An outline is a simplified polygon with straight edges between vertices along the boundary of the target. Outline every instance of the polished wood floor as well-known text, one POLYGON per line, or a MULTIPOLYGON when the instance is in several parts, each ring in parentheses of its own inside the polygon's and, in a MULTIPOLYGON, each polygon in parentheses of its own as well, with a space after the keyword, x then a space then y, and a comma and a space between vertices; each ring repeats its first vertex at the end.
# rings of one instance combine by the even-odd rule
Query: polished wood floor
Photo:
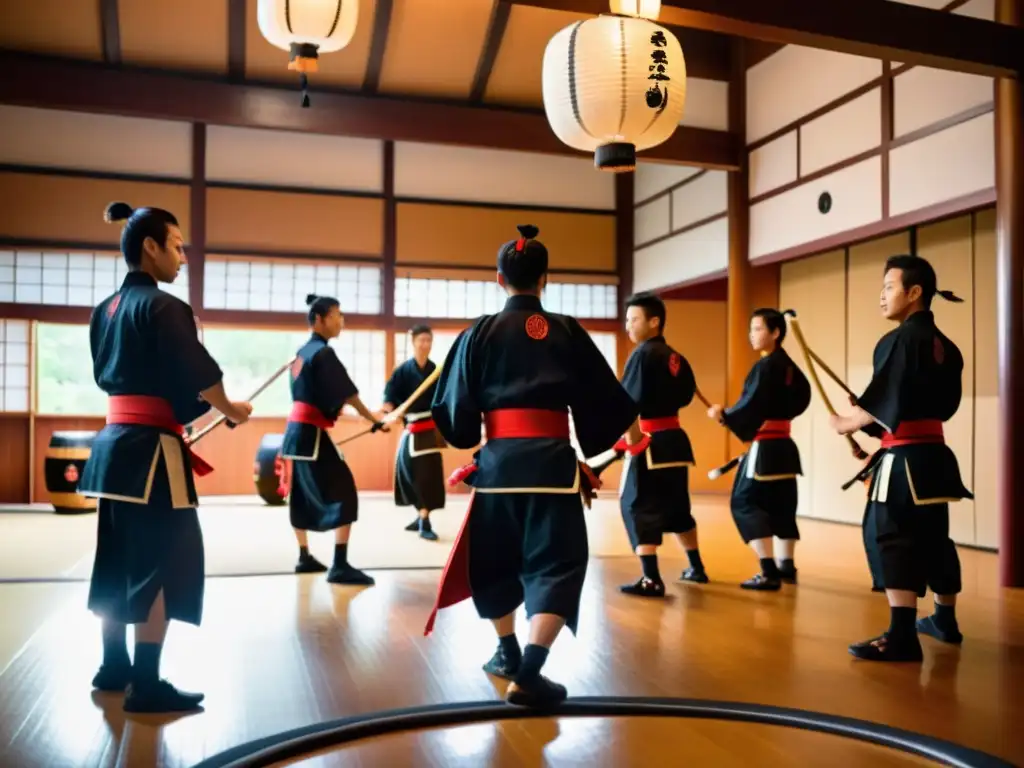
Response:
MULTIPOLYGON (((466 603, 442 613, 433 637, 422 638, 422 626, 433 600, 438 571, 381 570, 372 589, 332 587, 316 576, 263 576, 209 579, 203 627, 172 626, 164 656, 163 673, 181 687, 207 693, 205 712, 183 717, 125 716, 118 696, 91 693, 89 682, 101 655, 97 621, 85 609, 85 583, 60 584, 60 605, 0 676, 0 765, 22 768, 74 766, 186 766, 241 742, 331 717, 438 702, 496 699, 504 688, 479 670, 494 648, 493 632, 466 603)), ((555 644, 546 671, 577 695, 648 695, 758 702, 857 717, 942 737, 1024 764, 1024 594, 997 589, 995 556, 963 550, 965 588, 960 614, 966 641, 961 650, 925 640, 925 662, 918 665, 870 665, 847 655, 846 644, 876 634, 888 623, 884 599, 870 592, 857 528, 805 521, 798 559, 802 584, 772 595, 744 593, 735 585, 754 571, 755 561, 736 539, 723 501, 705 503, 698 512, 705 559, 714 583, 704 586, 672 584, 666 601, 644 601, 620 595, 616 588, 638 574, 632 557, 592 559, 578 637, 564 636, 555 644)), ((774 727, 700 721, 594 718, 482 724, 383 737, 341 753, 309 757, 295 765, 595 766, 710 765, 914 765, 908 757, 834 737, 774 727)), ((665 547, 661 570, 669 578, 685 564, 674 543, 665 547)), ((1 608, 4 624, 22 621, 23 608, 7 597, 1 608)))

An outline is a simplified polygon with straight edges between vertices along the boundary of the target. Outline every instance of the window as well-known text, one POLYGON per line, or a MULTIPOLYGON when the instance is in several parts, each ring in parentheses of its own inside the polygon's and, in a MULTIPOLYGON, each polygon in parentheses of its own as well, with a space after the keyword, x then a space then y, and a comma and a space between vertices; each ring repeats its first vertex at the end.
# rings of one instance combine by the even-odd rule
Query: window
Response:
MULTIPOLYGON (((234 399, 247 398, 278 369, 292 358, 309 337, 308 332, 299 332, 222 328, 208 328, 204 334, 206 347, 224 372, 224 383, 229 396, 234 399)), ((333 339, 330 343, 359 390, 361 399, 371 409, 379 408, 382 402, 385 359, 385 333, 380 331, 345 330, 338 339, 333 339)), ((253 402, 255 417, 286 417, 291 407, 289 376, 285 372, 253 402)))
POLYGON ((0 319, 0 411, 13 412, 29 412, 29 387, 28 344, 29 322, 24 320, 0 319))
POLYGON ((613 332, 602 332, 593 331, 588 332, 598 348, 608 362, 613 372, 618 376, 619 368, 617 358, 617 334, 613 332))
POLYGON ((96 386, 94 379, 88 325, 73 324, 38 323, 36 327, 36 379, 38 394, 38 412, 43 414, 98 415, 105 414, 107 409, 106 395, 96 386))
MULTIPOLYGON (((461 331, 449 330, 434 330, 432 349, 430 357, 438 366, 442 366, 449 352, 461 331)), ((396 367, 413 356, 412 345, 412 341, 408 332, 395 334, 395 356, 394 363, 396 367)))
MULTIPOLYGON (((395 285, 395 314, 400 317, 419 317, 472 318, 500 311, 507 300, 504 291, 495 281, 413 277, 397 277, 395 285)), ((545 309, 552 312, 590 319, 617 318, 617 285, 561 283, 553 281, 548 284, 542 299, 545 309)))
MULTIPOLYGON (((70 306, 95 306, 118 290, 127 271, 123 258, 117 253, 16 251, 0 251, 0 302, 70 306)), ((161 288, 184 301, 188 302, 188 266, 183 264, 178 277, 174 284, 160 284, 161 288)))
POLYGON ((207 257, 204 267, 204 308, 255 311, 295 312, 304 315, 307 309, 305 298, 311 293, 339 298, 344 313, 375 315, 382 314, 381 268, 375 265, 359 265, 322 262, 280 261, 269 259, 245 259, 221 257, 207 257))

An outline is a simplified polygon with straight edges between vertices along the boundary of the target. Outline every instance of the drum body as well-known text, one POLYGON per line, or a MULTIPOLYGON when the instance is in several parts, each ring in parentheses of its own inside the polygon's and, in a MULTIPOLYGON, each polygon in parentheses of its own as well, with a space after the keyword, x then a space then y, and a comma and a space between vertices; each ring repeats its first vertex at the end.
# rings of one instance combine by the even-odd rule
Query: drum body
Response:
POLYGON ((75 514, 95 512, 98 499, 83 496, 77 493, 78 482, 91 453, 91 448, 97 432, 91 431, 60 431, 52 433, 44 464, 45 485, 55 510, 59 514, 75 514))
POLYGON ((267 433, 262 439, 258 447, 254 464, 254 481, 257 493, 269 506, 280 506, 285 504, 287 500, 287 464, 280 456, 284 434, 267 433))

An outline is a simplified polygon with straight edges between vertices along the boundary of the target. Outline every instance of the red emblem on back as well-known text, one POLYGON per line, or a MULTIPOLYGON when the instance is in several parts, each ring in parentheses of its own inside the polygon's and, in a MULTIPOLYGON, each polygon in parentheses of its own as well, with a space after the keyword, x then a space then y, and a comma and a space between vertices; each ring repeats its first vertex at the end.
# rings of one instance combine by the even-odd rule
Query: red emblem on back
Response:
POLYGON ((121 298, 120 294, 116 294, 108 306, 107 311, 108 318, 112 318, 118 307, 121 298))
POLYGON ((677 377, 681 367, 681 359, 678 353, 672 352, 669 358, 668 367, 670 372, 673 377, 677 377))
POLYGON ((944 362, 945 352, 944 347, 939 337, 935 336, 933 339, 933 354, 935 361, 938 365, 942 365, 944 362))
POLYGON ((65 469, 63 475, 67 482, 73 484, 77 484, 79 477, 79 473, 77 467, 73 464, 68 464, 65 469))
POLYGON ((290 370, 290 374, 293 380, 297 379, 299 376, 303 367, 303 361, 301 357, 296 357, 291 366, 290 370))
POLYGON ((549 327, 548 323, 545 317, 539 314, 534 314, 527 319, 525 326, 526 332, 529 337, 535 340, 542 340, 548 335, 549 327))

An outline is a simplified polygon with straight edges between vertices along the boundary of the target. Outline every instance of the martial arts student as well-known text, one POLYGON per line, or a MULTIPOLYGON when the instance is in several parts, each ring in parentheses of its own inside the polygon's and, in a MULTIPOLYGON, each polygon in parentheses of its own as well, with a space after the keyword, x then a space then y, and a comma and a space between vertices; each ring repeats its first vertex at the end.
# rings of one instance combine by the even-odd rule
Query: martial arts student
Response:
POLYGON ((621 514, 633 549, 640 559, 643 575, 637 582, 619 587, 623 593, 646 597, 664 597, 665 588, 658 566, 657 549, 662 543, 663 533, 674 533, 687 554, 690 565, 680 576, 681 581, 707 583, 708 579, 699 551, 697 525, 692 515, 687 472, 695 461, 689 437, 679 422, 679 410, 690 404, 697 390, 694 375, 687 359, 665 342, 666 309, 663 300, 651 293, 639 293, 626 301, 626 330, 631 341, 637 345, 627 360, 622 385, 639 407, 639 418, 630 428, 630 440, 623 438, 616 447, 626 452, 626 464, 623 470, 620 495, 621 514))
POLYGON ((230 401, 224 391, 221 369, 199 341, 193 312, 186 303, 158 288, 158 282, 173 283, 184 260, 183 238, 174 215, 158 208, 131 209, 126 203, 112 203, 105 212, 106 221, 126 221, 121 236, 121 251, 129 269, 119 290, 94 308, 89 322, 94 381, 108 396, 107 423, 97 435, 77 489, 80 494, 98 498, 98 536, 88 606, 103 619, 103 663, 93 681, 94 688, 109 691, 126 690, 123 706, 129 712, 178 712, 197 708, 204 694, 181 692, 159 676, 160 655, 170 619, 200 625, 204 594, 204 553, 193 470, 205 475, 211 468, 189 452, 182 438, 184 426, 215 407, 233 424, 245 423, 252 410, 248 403, 230 401), (125 624, 135 624, 134 663, 128 657, 125 624))
POLYGON ((796 516, 798 501, 797 475, 802 474, 799 450, 790 436, 791 421, 806 411, 812 395, 808 380, 782 347, 787 328, 784 316, 777 309, 756 309, 750 318, 749 339, 753 349, 762 355, 745 378, 740 398, 734 406, 726 409, 715 403, 708 411, 709 417, 722 423, 740 440, 751 443, 736 471, 730 502, 732 516, 744 543, 750 545, 760 560, 761 572, 741 584, 745 590, 778 591, 783 581, 796 584, 795 547, 800 537, 796 516), (772 537, 779 543, 776 552, 772 537))
POLYGON ((877 342, 873 356, 873 376, 849 417, 831 416, 830 423, 840 435, 861 431, 882 439, 881 447, 858 478, 871 474, 868 505, 873 524, 891 616, 889 629, 880 636, 849 646, 852 656, 873 661, 922 661, 923 655, 917 631, 951 644, 963 642, 955 614, 956 595, 962 590, 958 551, 949 536, 949 503, 974 497, 963 485, 957 459, 944 441, 943 426, 958 410, 962 395, 963 356, 955 344, 938 329, 930 306, 936 293, 951 302, 963 301, 950 292, 937 290, 936 274, 928 261, 915 255, 890 256, 884 267, 880 306, 883 316, 899 324, 877 342), (935 613, 916 622, 917 599, 924 596, 928 587, 935 594, 935 613))
POLYGON ((484 670, 512 681, 505 696, 508 703, 529 706, 554 705, 566 698, 566 689, 539 674, 551 646, 564 625, 574 633, 589 553, 584 511, 600 483, 580 461, 571 443, 568 416, 571 408, 578 443, 585 457, 610 449, 636 417, 637 408, 586 331, 572 317, 545 312, 539 299, 547 281, 548 251, 537 238, 536 226, 518 226, 521 237, 502 245, 497 256, 497 280, 509 296, 502 312, 480 318, 458 337, 444 364, 431 410, 439 431, 452 447, 467 449, 479 445, 481 419, 488 437, 469 465, 456 474, 474 489, 465 521, 441 579, 437 602, 425 629, 431 631, 437 610, 471 597, 480 617, 492 620, 499 638, 498 649, 484 670), (524 602, 530 622, 529 643, 522 652, 514 631, 514 612, 524 602))
MULTIPOLYGON (((404 529, 419 532, 420 537, 435 542, 438 538, 431 525, 430 512, 444 507, 446 496, 442 454, 445 444, 437 430, 429 409, 436 389, 436 382, 426 389, 410 406, 404 416, 405 429, 400 440, 396 457, 394 494, 396 506, 414 506, 419 516, 404 529)), ((410 332, 414 356, 395 368, 385 388, 383 412, 388 413, 406 401, 436 368, 436 364, 429 359, 432 343, 432 331, 428 325, 415 325, 410 332)))
POLYGON ((344 322, 338 299, 310 294, 306 300, 308 308, 307 319, 311 332, 310 338, 298 351, 290 372, 292 404, 281 448, 282 459, 293 462, 289 499, 290 520, 299 548, 299 559, 295 567, 295 573, 323 572, 328 569, 308 552, 308 531, 336 531, 333 562, 326 579, 333 584, 370 585, 375 583, 372 577, 348 563, 347 552, 352 525, 358 518, 358 493, 352 473, 329 433, 345 405, 349 405, 372 424, 372 432, 389 430, 366 407, 358 396, 358 390, 328 341, 340 335, 344 322))

